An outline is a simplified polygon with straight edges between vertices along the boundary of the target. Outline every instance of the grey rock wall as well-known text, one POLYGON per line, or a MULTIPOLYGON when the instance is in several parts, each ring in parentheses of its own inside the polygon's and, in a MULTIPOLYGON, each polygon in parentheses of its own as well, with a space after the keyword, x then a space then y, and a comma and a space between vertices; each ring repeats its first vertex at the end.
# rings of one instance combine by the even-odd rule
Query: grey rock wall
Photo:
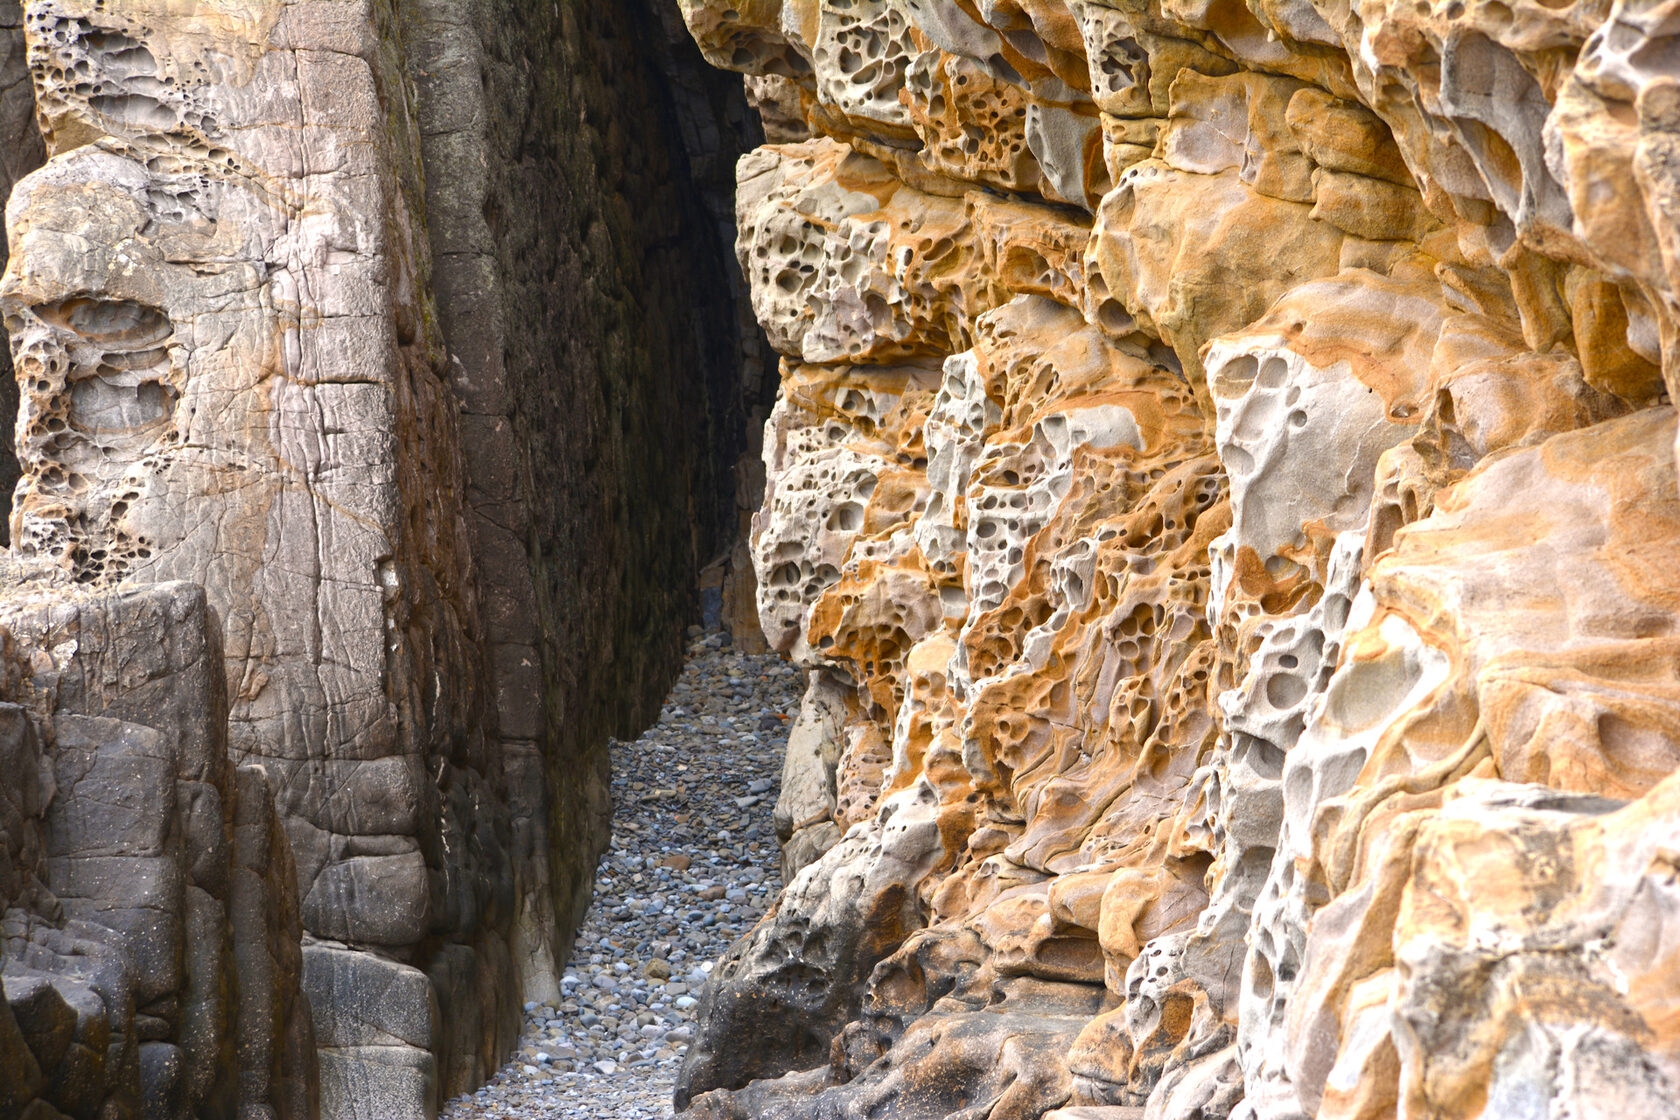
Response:
POLYGON ((4 955, 0 1009, 0 1113, 10 1116, 255 1116, 302 1120, 316 1113, 316 1066, 309 1005, 302 991, 297 882, 264 767, 234 765, 227 750, 227 707, 219 631, 199 586, 170 582, 137 591, 64 593, 24 589, 0 606, 0 643, 7 663, 0 675, 0 751, 8 780, 0 797, 0 926, 4 955))
MULTIPOLYGON (((34 123, 34 102, 25 56, 21 9, 18 0, 0 0, 0 198, 8 194, 13 183, 44 161, 44 145, 34 123)), ((19 400, 8 348, 0 347, 0 544, 7 543, 11 493, 20 475, 13 445, 13 428, 19 400)), ((0 221, 0 270, 4 269, 7 252, 6 234, 0 221)))
POLYGON ((47 160, 11 190, 0 304, 16 365, 19 479, 0 591, 31 716, 7 748, 57 780, 16 806, 8 880, 41 884, 38 896, 8 891, 2 972, 28 1009, 80 975, 68 945, 97 944, 102 988, 72 1007, 101 1064, 76 1074, 83 1095, 64 1099, 52 1080, 64 1013, 0 1015, 0 1055, 24 1087, 0 1118, 39 1099, 69 1115, 423 1117, 497 1068, 515 1041, 523 999, 553 997, 608 823, 606 738, 645 724, 677 667, 699 567, 730 545, 743 420, 766 390, 765 356, 727 257, 733 155, 757 139, 739 84, 708 71, 679 25, 650 6, 397 0, 182 6, 166 1, 30 0, 9 24, 0 4, 0 124, 22 118, 47 160), (201 633, 194 688, 164 705, 114 650, 169 637, 150 620, 157 612, 201 633), (96 643, 62 633, 96 608, 107 621, 96 643), (87 662, 79 692, 55 683, 87 662))
POLYGON ((403 38, 417 99, 435 290, 461 413, 469 520, 484 585, 493 677, 512 807, 517 876, 553 895, 554 906, 521 906, 513 937, 528 999, 558 999, 554 964, 584 907, 607 811, 605 739, 645 724, 676 667, 678 631, 695 569, 723 548, 737 524, 732 479, 723 473, 744 449, 745 412, 769 390, 769 356, 728 256, 734 158, 758 138, 739 86, 705 66, 674 13, 643 3, 610 5, 414 0, 404 6, 403 38))

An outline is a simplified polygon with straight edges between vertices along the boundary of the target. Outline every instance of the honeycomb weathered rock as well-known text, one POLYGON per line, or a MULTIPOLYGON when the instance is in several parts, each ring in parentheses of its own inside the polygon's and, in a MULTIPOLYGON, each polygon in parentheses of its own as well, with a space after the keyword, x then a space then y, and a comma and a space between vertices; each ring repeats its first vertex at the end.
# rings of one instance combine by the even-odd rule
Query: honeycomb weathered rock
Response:
POLYGON ((705 1116, 1031 1117, 1141 1108, 1153 1120, 1674 1114, 1676 1047, 1666 839, 1680 738, 1671 643, 1680 574, 1657 559, 1675 546, 1675 159, 1680 83, 1665 4, 1367 3, 1136 4, 1119 0, 817 0, 738 6, 683 0, 690 27, 714 63, 775 80, 815 138, 746 157, 739 200, 741 258, 784 371, 755 542, 766 633, 807 668, 823 702, 800 725, 802 812, 782 902, 713 976, 703 1029, 678 1094, 705 1116), (864 13, 879 30, 868 58, 817 49, 823 33, 864 13))

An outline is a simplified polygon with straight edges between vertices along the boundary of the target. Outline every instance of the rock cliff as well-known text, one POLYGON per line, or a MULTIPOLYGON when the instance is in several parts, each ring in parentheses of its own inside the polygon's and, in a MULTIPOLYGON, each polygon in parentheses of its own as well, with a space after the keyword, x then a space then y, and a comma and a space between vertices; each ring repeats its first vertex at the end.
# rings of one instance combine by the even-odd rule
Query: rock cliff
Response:
POLYGON ((505 1058, 525 999, 551 1002, 608 825, 606 740, 651 718, 697 608, 729 616, 753 593, 763 639, 807 674, 775 813, 786 883, 779 902, 712 973, 677 1098, 699 1118, 1053 1120, 1680 1118, 1680 507, 1672 394, 1680 374, 1680 22, 1661 0, 677 0, 0 0, 0 191, 7 193, 1 305, 9 544, 0 563, 0 1120, 419 1120, 505 1058))
POLYGON ((772 140, 738 166, 738 258, 783 372, 763 451, 768 483, 751 539, 764 634, 810 674, 776 810, 788 882, 779 904, 715 971, 677 1097, 700 1117, 881 1118, 1240 1120, 1680 1116, 1680 904, 1674 896, 1680 726, 1680 530, 1675 449, 1680 80, 1673 7, 1656 2, 1005 0, 680 0, 689 28, 711 63, 744 73, 772 140))
POLYGON ((419 1120, 499 1067, 516 1038, 524 999, 558 999, 558 975, 607 835, 607 736, 638 731, 677 672, 698 567, 729 544, 737 511, 732 476, 767 360, 728 252, 729 166, 759 136, 739 82, 704 67, 675 10, 539 0, 213 0, 32 0, 0 4, 0 188, 10 192, 0 310, 10 341, 10 552, 0 553, 0 952, 0 1116, 419 1120))

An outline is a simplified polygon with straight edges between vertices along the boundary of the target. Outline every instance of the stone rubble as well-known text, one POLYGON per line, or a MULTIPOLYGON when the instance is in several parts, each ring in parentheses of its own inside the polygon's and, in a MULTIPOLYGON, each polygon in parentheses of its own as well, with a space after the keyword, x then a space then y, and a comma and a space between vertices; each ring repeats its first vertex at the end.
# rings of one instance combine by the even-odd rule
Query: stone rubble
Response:
POLYGON ((781 887, 771 818, 787 736, 805 682, 800 671, 777 656, 744 654, 721 632, 703 636, 692 627, 688 661, 656 724, 633 743, 613 742, 614 838, 597 874, 594 900, 565 973, 559 1005, 529 1003, 518 1047, 510 1062, 482 1088, 446 1104, 441 1120, 492 1120, 503 1117, 650 1120, 669 1116, 674 1076, 693 1034, 698 996, 715 960, 756 922, 781 887))

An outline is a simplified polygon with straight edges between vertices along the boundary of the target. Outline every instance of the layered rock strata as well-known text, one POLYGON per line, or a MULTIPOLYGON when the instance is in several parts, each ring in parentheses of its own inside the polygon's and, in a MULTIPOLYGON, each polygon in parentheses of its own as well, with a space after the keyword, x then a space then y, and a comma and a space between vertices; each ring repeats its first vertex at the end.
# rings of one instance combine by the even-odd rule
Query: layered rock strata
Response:
POLYGON ((765 637, 810 673, 776 812, 788 882, 778 905, 714 972, 677 1098, 705 1117, 978 1117, 1321 1118, 1675 1115, 1680 1084, 1672 857, 1680 720, 1676 688, 1675 267, 1672 255, 1680 84, 1663 5, 1161 3, 1114 0, 680 0, 708 60, 742 73, 774 139, 739 165, 738 251, 759 319, 782 358, 782 388, 765 435, 766 494, 752 536, 765 637))
POLYGON ((0 125, 33 138, 0 154, 10 251, 0 295, 19 391, 11 549, 0 561, 0 617, 17 660, 0 700, 19 707, 6 734, 26 783, 5 817, 8 859, 0 972, 18 1029, 0 1012, 0 1115, 418 1118, 485 1079, 516 1041, 522 1000, 551 999, 607 830, 606 740, 650 720, 677 666, 697 568, 731 540, 738 428, 755 366, 715 213, 727 192, 704 161, 727 167, 753 129, 742 90, 702 65, 677 23, 642 7, 538 3, 32 0, 0 11, 0 125), (194 684, 170 691, 150 662, 188 643, 194 684))

